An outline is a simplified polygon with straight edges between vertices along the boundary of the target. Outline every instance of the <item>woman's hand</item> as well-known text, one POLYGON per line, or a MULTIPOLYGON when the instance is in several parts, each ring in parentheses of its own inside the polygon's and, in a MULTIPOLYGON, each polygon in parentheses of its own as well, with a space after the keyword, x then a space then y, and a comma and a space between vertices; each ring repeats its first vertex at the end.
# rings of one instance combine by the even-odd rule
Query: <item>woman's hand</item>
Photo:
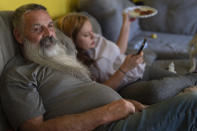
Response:
POLYGON ((123 24, 126 24, 131 25, 129 24, 133 22, 137 19, 135 18, 133 18, 129 16, 129 14, 124 12, 122 16, 123 18, 123 24))
POLYGON ((124 61, 120 68, 121 68, 121 70, 125 71, 123 72, 128 72, 130 70, 134 68, 140 64, 144 61, 143 56, 143 52, 142 52, 138 55, 131 55, 133 54, 127 55, 127 56, 124 61))

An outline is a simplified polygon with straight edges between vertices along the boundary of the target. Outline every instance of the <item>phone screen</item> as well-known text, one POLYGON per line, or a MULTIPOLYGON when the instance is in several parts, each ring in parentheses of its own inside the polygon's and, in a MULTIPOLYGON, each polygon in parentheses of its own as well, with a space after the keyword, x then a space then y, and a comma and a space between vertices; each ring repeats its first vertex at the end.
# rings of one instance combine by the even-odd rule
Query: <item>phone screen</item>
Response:
POLYGON ((140 53, 144 48, 147 40, 148 39, 144 38, 143 42, 137 53, 137 54, 141 54, 140 53))

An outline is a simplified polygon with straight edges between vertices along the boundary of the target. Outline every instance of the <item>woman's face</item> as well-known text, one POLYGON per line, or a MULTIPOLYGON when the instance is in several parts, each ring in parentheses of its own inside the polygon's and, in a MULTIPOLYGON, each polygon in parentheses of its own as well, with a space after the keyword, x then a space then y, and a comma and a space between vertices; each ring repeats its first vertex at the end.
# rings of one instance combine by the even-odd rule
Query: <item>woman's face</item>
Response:
POLYGON ((81 29, 78 33, 76 37, 76 41, 75 41, 78 47, 85 50, 88 50, 95 47, 94 36, 94 34, 92 30, 92 26, 89 20, 87 20, 84 24, 81 29))

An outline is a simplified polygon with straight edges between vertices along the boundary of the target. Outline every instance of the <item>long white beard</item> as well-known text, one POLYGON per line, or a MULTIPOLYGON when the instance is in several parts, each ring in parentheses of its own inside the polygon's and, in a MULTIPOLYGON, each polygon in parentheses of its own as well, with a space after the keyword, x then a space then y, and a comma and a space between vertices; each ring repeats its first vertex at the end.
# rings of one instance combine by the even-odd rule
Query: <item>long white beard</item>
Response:
POLYGON ((46 48, 47 47, 42 47, 38 44, 32 43, 28 40, 26 39, 24 43, 24 56, 28 59, 32 61, 41 65, 45 65, 57 70, 62 71, 78 78, 85 77, 83 76, 89 77, 89 72, 86 67, 81 64, 76 58, 75 56, 68 55, 65 51, 65 46, 58 42, 51 46, 46 48))

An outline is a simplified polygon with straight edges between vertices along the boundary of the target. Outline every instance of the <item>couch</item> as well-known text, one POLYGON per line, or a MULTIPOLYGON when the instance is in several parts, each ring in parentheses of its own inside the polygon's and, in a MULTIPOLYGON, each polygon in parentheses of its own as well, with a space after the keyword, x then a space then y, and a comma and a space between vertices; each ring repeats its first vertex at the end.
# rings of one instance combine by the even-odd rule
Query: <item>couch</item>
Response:
MULTIPOLYGON (((147 5, 155 8, 158 10, 158 14, 150 18, 143 19, 139 19, 133 23, 132 22, 131 29, 130 40, 128 49, 127 54, 135 50, 135 45, 146 36, 149 44, 147 50, 150 50, 156 53, 157 59, 161 60, 178 59, 188 59, 188 44, 189 42, 197 31, 197 0, 191 0, 188 1, 184 0, 143 0, 144 5, 147 5), (158 37, 157 39, 153 39, 151 36, 154 32, 158 37)), ((79 9, 87 12, 96 17, 100 24, 102 28, 103 34, 106 38, 115 42, 118 36, 121 24, 122 18, 122 11, 126 8, 130 6, 135 6, 130 0, 107 0, 107 3, 103 0, 80 0, 80 4, 79 9)))
MULTIPOLYGON (((153 17, 145 19, 140 19, 135 21, 131 26, 132 32, 131 30, 129 45, 127 52, 128 53, 135 50, 134 45, 147 36, 149 45, 147 49, 156 53, 158 59, 153 64, 157 63, 158 66, 166 64, 166 61, 171 61, 176 59, 180 65, 187 65, 184 60, 183 64, 181 61, 188 57, 187 51, 188 43, 192 38, 192 37, 197 31, 197 19, 195 19, 197 15, 197 1, 193 0, 188 1, 184 0, 176 0, 172 1, 168 0, 144 0, 144 4, 151 6, 155 8, 159 11, 157 15, 153 17), (156 33, 158 36, 157 40, 150 37, 152 33, 156 33)), ((122 10, 127 7, 135 5, 128 0, 79 0, 80 4, 80 11, 86 11, 97 19, 102 29, 102 34, 107 38, 113 41, 116 41, 118 36, 120 27, 122 20, 122 10)), ((0 77, 7 62, 16 55, 19 51, 18 44, 13 38, 11 22, 10 22, 12 11, 0 11, 0 73, 0 77)), ((0 131, 5 131, 10 129, 9 125, 5 116, 1 108, 1 102, 0 104, 0 131)), ((101 31, 99 27, 95 29, 99 32, 101 31)), ((0 87, 1 90, 1 84, 0 87)))

